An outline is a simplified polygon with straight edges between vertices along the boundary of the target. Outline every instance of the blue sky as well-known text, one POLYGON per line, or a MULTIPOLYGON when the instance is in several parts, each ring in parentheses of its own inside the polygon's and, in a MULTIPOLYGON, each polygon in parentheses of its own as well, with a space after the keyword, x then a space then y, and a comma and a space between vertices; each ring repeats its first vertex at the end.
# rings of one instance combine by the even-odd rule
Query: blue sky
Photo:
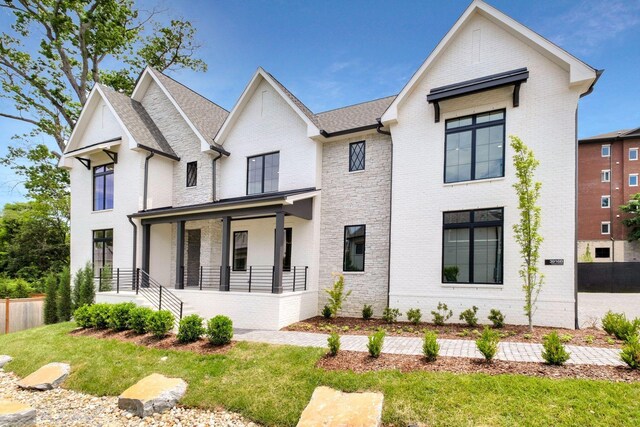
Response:
MULTIPOLYGON (((273 74, 313 111, 317 112, 394 94, 399 91, 469 4, 468 0, 428 1, 230 1, 190 0, 159 1, 137 1, 141 9, 150 9, 156 6, 166 10, 165 18, 176 16, 190 20, 198 30, 198 38, 202 45, 200 55, 209 65, 207 73, 179 71, 170 75, 227 109, 231 109, 257 67, 261 66, 273 74)), ((640 127, 640 0, 564 0, 538 1, 490 0, 489 3, 549 39, 596 68, 606 69, 593 94, 580 100, 579 135, 583 137, 623 128, 640 127)), ((0 172, 0 204, 21 199, 23 191, 17 178, 5 167, 0 172)), ((0 118, 0 155, 4 153, 12 135, 29 129, 14 122, 0 118)), ((5 28, 11 21, 5 10, 0 10, 0 28, 5 28)), ((0 112, 7 108, 0 99, 0 112)))

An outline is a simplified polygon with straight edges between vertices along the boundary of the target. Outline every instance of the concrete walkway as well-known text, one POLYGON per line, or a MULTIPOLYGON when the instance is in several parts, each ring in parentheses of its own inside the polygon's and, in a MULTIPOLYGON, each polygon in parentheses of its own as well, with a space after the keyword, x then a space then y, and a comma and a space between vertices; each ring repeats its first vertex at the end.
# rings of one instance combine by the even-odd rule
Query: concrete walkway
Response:
MULTIPOLYGON (((234 340, 298 346, 305 346, 326 348, 328 335, 308 332, 252 330, 235 329, 234 340)), ((566 350, 572 354, 567 364, 618 365, 625 365, 620 359, 620 349, 614 349, 567 345, 566 350)), ((525 362, 544 362, 541 356, 542 344, 512 342, 501 342, 495 358, 499 360, 525 362)), ((441 356, 477 358, 483 357, 476 347, 474 340, 438 339, 441 356)), ((417 355, 422 355, 422 338, 414 337, 408 337, 386 336, 382 353, 417 355)), ((361 335, 341 335, 341 350, 367 352, 367 336, 361 335)))

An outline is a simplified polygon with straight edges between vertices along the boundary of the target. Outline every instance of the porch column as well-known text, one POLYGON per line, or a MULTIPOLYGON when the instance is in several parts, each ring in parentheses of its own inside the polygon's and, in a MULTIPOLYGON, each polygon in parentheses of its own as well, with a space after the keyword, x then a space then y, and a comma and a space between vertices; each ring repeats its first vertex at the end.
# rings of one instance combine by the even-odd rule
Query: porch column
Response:
POLYGON ((221 261, 220 282, 219 287, 220 291, 229 291, 230 280, 229 271, 230 259, 229 261, 230 253, 231 223, 231 217, 226 216, 223 217, 222 232, 222 246, 221 261))
POLYGON ((284 212, 281 211, 276 213, 275 241, 274 256, 273 281, 272 282, 272 293, 283 293, 283 263, 285 251, 285 241, 284 218, 284 212))
POLYGON ((183 272, 184 264, 185 231, 185 221, 177 221, 176 258, 176 280, 175 289, 184 289, 184 276, 183 272))
POLYGON ((142 270, 149 274, 150 264, 150 238, 151 224, 144 224, 142 227, 142 270))

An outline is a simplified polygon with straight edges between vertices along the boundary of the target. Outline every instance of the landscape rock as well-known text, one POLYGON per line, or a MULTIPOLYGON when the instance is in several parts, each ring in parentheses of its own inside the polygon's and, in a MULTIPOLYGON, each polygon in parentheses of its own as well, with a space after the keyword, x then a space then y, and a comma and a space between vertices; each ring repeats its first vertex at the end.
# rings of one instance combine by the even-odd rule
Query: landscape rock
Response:
POLYGON ((140 417, 144 417, 156 413, 160 413, 168 409, 173 408, 186 392, 187 384, 184 380, 177 378, 169 378, 159 374, 151 374, 129 388, 122 393, 118 399, 118 406, 119 408, 130 412, 140 417))
POLYGON ((0 355, 0 369, 4 367, 5 364, 13 360, 11 356, 5 355, 0 355))
POLYGON ((23 379, 19 381, 18 386, 25 389, 36 390, 50 390, 58 387, 70 373, 70 365, 65 363, 59 363, 56 362, 47 364, 23 379))
POLYGON ((35 425, 36 419, 36 410, 25 404, 8 400, 0 400, 0 427, 27 426, 35 425))
POLYGON ((345 393, 326 387, 316 387, 309 403, 303 412, 297 426, 302 427, 336 427, 340 426, 361 427, 377 427, 381 425, 381 416, 384 397, 382 393, 375 392, 353 393, 345 393))

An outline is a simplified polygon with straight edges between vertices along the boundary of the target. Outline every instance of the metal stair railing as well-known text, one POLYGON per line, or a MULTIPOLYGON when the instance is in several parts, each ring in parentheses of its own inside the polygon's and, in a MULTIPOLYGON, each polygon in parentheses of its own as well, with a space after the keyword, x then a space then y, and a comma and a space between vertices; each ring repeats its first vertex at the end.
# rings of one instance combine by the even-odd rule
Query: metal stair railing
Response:
POLYGON ((136 269, 135 290, 137 295, 141 295, 147 299, 157 310, 169 310, 174 316, 178 322, 182 319, 184 303, 165 286, 161 285, 146 272, 140 268, 136 269))

